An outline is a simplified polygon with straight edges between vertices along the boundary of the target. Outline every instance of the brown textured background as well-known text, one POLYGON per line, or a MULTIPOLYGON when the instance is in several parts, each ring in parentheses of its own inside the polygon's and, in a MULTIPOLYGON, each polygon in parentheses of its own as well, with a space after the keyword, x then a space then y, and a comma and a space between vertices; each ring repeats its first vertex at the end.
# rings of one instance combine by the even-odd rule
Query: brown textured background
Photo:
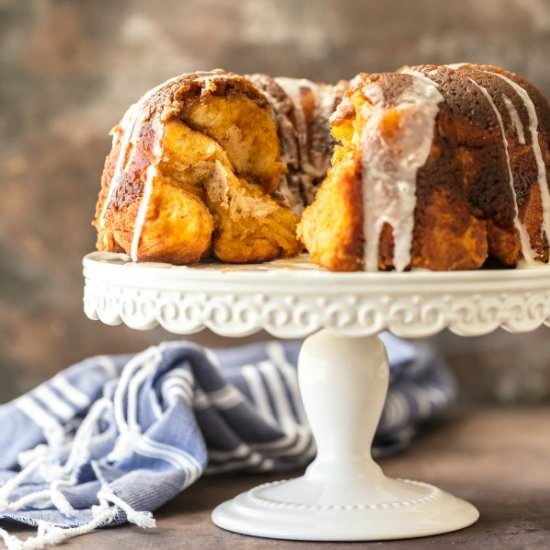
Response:
MULTIPOLYGON (((83 255, 94 248, 94 233, 90 225, 104 156, 111 145, 107 133, 129 104, 149 88, 176 73, 220 67, 239 72, 262 72, 330 81, 349 77, 360 71, 389 70, 408 63, 484 62, 498 64, 524 75, 550 95, 550 2, 546 0, 462 0, 455 2, 439 0, 301 0, 164 0, 148 1, 0 0, 0 401, 14 395, 70 363, 90 354, 137 350, 168 336, 160 331, 141 333, 88 321, 82 313, 80 263, 83 255)), ((435 340, 457 370, 469 400, 534 401, 550 399, 550 334, 544 329, 530 335, 495 334, 488 337, 464 340, 447 333, 435 340)))

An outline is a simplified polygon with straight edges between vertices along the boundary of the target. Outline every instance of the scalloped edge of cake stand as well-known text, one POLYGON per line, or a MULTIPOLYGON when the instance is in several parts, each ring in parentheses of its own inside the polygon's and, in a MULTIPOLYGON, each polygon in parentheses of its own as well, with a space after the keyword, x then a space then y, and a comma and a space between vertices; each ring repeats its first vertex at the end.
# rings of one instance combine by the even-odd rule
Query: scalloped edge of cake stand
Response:
POLYGON ((373 335, 387 329, 398 336, 411 338, 431 336, 447 328, 460 336, 477 336, 489 333, 500 327, 511 332, 528 332, 550 322, 550 266, 530 269, 447 272, 373 273, 329 273, 312 264, 306 256, 255 265, 203 264, 190 267, 150 263, 132 263, 126 255, 95 252, 84 257, 84 310, 89 318, 111 325, 125 324, 132 329, 145 330, 160 326, 175 334, 192 334, 206 328, 222 336, 242 337, 264 330, 279 338, 301 338, 324 328, 340 334, 355 336, 373 335))

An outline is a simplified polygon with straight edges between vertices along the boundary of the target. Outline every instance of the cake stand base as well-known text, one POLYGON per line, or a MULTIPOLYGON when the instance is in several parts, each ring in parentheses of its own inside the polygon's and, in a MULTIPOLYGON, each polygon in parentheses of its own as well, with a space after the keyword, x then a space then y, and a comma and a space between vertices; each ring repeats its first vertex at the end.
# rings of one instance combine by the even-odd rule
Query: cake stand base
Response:
POLYGON ((213 521, 219 527, 242 534, 281 539, 331 541, 382 540, 417 537, 445 533, 469 526, 478 519, 479 513, 472 505, 426 483, 388 478, 370 456, 371 444, 387 393, 389 377, 388 361, 383 342, 377 337, 345 337, 323 330, 305 340, 300 354, 298 371, 301 393, 318 449, 317 457, 307 469, 304 476, 296 479, 265 484, 250 490, 218 506, 212 514, 213 521))
POLYGON ((213 522, 219 527, 242 534, 279 539, 331 541, 369 541, 413 538, 450 532, 472 525, 479 517, 477 510, 470 504, 428 484, 387 478, 381 479, 380 493, 376 494, 366 483, 350 485, 336 504, 320 504, 329 487, 304 478, 261 485, 222 504, 215 509, 212 516, 213 522))

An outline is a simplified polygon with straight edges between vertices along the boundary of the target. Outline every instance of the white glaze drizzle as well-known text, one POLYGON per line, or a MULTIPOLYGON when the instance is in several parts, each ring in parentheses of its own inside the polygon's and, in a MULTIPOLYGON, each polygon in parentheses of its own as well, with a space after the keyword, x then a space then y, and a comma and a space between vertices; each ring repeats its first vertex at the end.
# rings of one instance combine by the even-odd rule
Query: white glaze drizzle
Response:
POLYGON ((315 177, 321 177, 323 174, 312 165, 309 158, 308 137, 308 126, 302 102, 301 91, 302 88, 310 89, 314 95, 316 112, 319 107, 318 100, 319 95, 316 84, 309 80, 283 77, 278 77, 274 79, 283 89, 293 102, 294 108, 296 127, 296 132, 299 146, 301 170, 305 173, 309 174, 315 177))
POLYGON ((361 137, 363 178, 362 182, 363 196, 364 270, 375 272, 378 268, 380 237, 385 222, 392 226, 394 245, 393 263, 396 271, 403 271, 410 263, 416 201, 416 180, 418 171, 425 163, 432 147, 435 121, 443 97, 434 83, 422 75, 412 72, 412 84, 404 90, 393 108, 401 111, 404 123, 390 145, 385 143, 380 128, 386 109, 381 105, 382 93, 380 86, 374 83, 363 86, 363 93, 372 103, 365 105, 367 120, 361 137))
POLYGON ((523 145, 526 143, 524 129, 517 111, 512 101, 505 95, 503 95, 503 100, 509 115, 509 117, 516 133, 517 134, 518 142, 523 145))
MULTIPOLYGON (((120 141, 120 146, 116 163, 109 185, 106 199, 99 220, 99 225, 102 230, 105 225, 105 217, 123 177, 125 169, 132 161, 137 149, 136 145, 144 122, 146 114, 145 107, 152 97, 156 93, 163 88, 177 81, 181 76, 170 79, 146 92, 137 102, 131 105, 124 115, 113 134, 113 146, 120 141), (128 152, 129 145, 132 145, 132 150, 128 152)), ((156 143, 152 145, 155 147, 156 143)))
POLYGON ((456 70, 468 65, 470 64, 465 62, 461 62, 459 63, 447 64, 446 67, 456 70))
POLYGON ((294 107, 294 115, 296 126, 296 133, 298 141, 300 156, 300 160, 302 167, 307 161, 307 124, 301 97, 301 88, 310 88, 311 82, 306 79, 299 79, 283 77, 277 77, 275 80, 290 98, 294 107))
POLYGON ((467 79, 481 92, 488 102, 496 116, 502 139, 505 155, 510 189, 512 194, 514 207, 514 225, 519 235, 522 254, 524 258, 528 263, 534 261, 533 252, 530 243, 529 236, 525 228, 519 218, 519 210, 517 196, 515 189, 513 175, 511 167, 509 152, 509 146, 503 122, 502 117, 490 94, 487 89, 471 78, 467 79))
MULTIPOLYGON (((350 99, 346 94, 344 96, 334 111, 330 116, 328 120, 330 125, 334 124, 338 120, 345 117, 349 111, 353 112, 354 110, 353 106, 350 99)), ((354 89, 351 86, 350 84, 350 89, 354 89)))
POLYGON ((499 73, 486 71, 489 73, 503 80, 511 86, 522 100, 528 113, 529 119, 529 131, 531 139, 531 144, 536 162, 538 174, 538 182, 542 204, 543 224, 544 232, 549 243, 550 241, 550 193, 548 187, 546 168, 540 145, 538 133, 538 118, 535 106, 527 91, 521 86, 511 79, 504 75, 499 73))
POLYGON ((117 127, 112 132, 113 137, 112 148, 116 147, 119 143, 119 151, 114 170, 109 185, 106 198, 99 219, 99 226, 101 230, 105 227, 105 220, 106 214, 122 177, 123 171, 129 160, 128 149, 132 138, 135 134, 134 129, 136 125, 137 118, 136 116, 137 104, 132 104, 126 112, 117 127))
MULTIPOLYGON (((439 87, 437 83, 420 71, 415 70, 406 67, 399 72, 422 80, 427 84, 436 87, 439 91, 439 87)), ((430 71, 431 74, 437 71, 430 71)), ((441 101, 443 101, 443 96, 441 96, 441 101)))
POLYGON ((159 119, 155 118, 152 123, 155 137, 153 148, 153 162, 150 163, 146 171, 146 178, 144 183, 143 192, 134 224, 131 245, 130 256, 133 261, 137 261, 140 241, 142 235, 153 187, 153 181, 157 173, 158 160, 160 160, 162 153, 161 143, 163 136, 163 126, 159 123, 159 119))

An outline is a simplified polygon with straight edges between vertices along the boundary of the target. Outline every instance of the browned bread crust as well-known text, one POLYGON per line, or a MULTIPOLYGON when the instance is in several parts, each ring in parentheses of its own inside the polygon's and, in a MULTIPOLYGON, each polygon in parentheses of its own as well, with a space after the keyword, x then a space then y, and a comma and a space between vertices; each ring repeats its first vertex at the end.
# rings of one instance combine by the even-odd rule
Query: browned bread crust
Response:
POLYGON ((518 76, 491 66, 462 64, 454 67, 429 65, 403 68, 397 73, 363 74, 356 78, 332 120, 332 135, 343 144, 335 149, 331 169, 314 202, 305 212, 298 230, 314 261, 330 269, 338 271, 369 269, 406 269, 418 267, 436 270, 478 269, 490 259, 512 268, 522 260, 548 262, 549 200, 547 175, 549 167, 550 109, 546 100, 536 88, 518 76), (431 138, 426 153, 410 178, 396 191, 372 168, 383 161, 385 168, 409 175, 405 158, 420 151, 415 135, 431 138), (407 202, 403 185, 413 190, 413 197, 407 202), (376 253, 374 265, 367 265, 369 251, 376 253), (323 205, 335 205, 340 211, 335 212, 323 205), (349 190, 351 180, 355 185, 354 193, 349 190), (402 252, 408 237, 408 251, 402 252), (406 223, 409 215, 411 220, 409 230, 406 223), (347 220, 340 225, 332 220, 347 220), (396 241, 401 248, 396 253, 396 241))

